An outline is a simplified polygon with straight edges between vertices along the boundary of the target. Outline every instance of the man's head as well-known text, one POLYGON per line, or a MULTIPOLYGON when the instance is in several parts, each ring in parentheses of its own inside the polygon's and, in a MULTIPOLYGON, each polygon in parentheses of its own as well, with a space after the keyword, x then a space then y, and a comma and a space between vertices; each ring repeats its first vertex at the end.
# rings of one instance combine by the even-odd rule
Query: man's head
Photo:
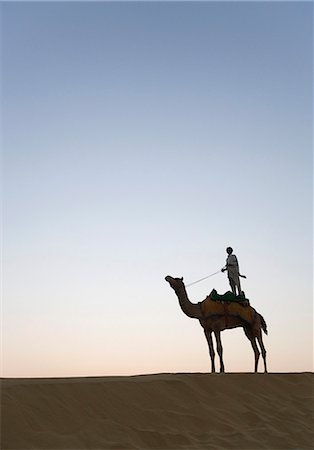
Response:
POLYGON ((227 247, 226 251, 228 254, 228 255, 232 254, 233 250, 231 247, 227 247))

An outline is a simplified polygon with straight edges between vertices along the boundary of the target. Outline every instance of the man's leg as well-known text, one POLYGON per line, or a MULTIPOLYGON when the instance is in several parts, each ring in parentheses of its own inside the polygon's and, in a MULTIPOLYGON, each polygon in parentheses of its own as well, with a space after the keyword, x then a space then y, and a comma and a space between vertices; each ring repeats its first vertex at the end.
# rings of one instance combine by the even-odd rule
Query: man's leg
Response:
POLYGON ((232 291, 235 296, 236 294, 236 286, 234 280, 231 278, 229 278, 229 283, 232 291))
POLYGON ((242 292, 241 287, 239 275, 236 280, 236 284, 238 291, 238 295, 241 295, 242 292))

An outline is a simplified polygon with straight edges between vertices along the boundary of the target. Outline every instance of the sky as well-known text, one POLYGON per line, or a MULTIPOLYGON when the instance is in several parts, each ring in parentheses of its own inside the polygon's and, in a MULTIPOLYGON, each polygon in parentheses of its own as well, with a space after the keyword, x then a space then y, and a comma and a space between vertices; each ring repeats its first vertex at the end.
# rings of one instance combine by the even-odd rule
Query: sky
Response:
MULTIPOLYGON (((227 246, 232 246, 240 264, 240 271, 248 277, 241 284, 253 307, 266 318, 269 334, 264 337, 270 373, 313 371, 313 205, 313 5, 309 2, 49 2, 9 2, 1 4, 2 35, 1 68, 2 111, 2 214, 1 377, 101 376, 169 372, 209 372, 210 364, 207 345, 199 322, 184 315, 173 290, 164 279, 165 275, 182 276, 187 284, 220 270, 225 264, 227 246)), ((222 332, 226 372, 252 372, 254 367, 253 351, 241 328, 222 332)), ((193 303, 202 301, 214 287, 220 294, 230 289, 226 275, 221 272, 187 289, 193 303)))

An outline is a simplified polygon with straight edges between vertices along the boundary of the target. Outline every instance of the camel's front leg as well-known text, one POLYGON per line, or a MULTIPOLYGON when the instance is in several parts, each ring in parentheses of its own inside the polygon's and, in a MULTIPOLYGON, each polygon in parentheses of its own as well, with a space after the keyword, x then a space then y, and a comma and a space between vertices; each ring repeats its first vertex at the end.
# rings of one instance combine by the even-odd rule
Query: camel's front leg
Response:
POLYGON ((217 346, 217 350, 220 360, 220 372, 223 373, 224 371, 223 354, 223 350, 221 340, 220 331, 215 331, 215 334, 217 346))
POLYGON ((208 344, 211 361, 211 372, 214 373, 215 371, 215 355, 212 338, 211 331, 204 329, 205 336, 208 344))

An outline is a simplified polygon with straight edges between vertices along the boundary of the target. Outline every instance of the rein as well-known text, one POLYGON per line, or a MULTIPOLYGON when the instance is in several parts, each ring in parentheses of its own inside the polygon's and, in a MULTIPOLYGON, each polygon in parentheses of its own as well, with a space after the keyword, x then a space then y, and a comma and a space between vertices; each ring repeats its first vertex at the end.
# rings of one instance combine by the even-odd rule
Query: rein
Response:
POLYGON ((188 287, 198 283, 215 275, 221 272, 221 270, 218 271, 207 276, 191 283, 186 285, 186 287, 188 287))

